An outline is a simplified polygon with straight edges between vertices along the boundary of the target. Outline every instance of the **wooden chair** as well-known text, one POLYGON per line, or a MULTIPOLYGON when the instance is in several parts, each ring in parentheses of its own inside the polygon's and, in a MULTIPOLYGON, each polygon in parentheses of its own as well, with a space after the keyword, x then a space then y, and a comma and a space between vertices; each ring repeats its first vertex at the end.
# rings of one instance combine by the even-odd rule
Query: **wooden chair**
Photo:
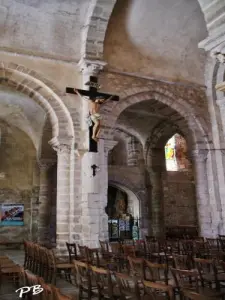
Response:
POLYGON ((221 250, 219 240, 218 238, 206 238, 206 243, 208 244, 208 248, 211 250, 219 251, 221 250))
POLYGON ((71 263, 74 261, 72 260, 78 260, 78 258, 77 247, 75 243, 67 243, 66 241, 67 250, 68 250, 70 264, 71 263))
POLYGON ((180 269, 187 270, 193 269, 193 265, 192 258, 188 255, 182 255, 174 254, 173 257, 174 262, 174 266, 176 269, 180 269))
POLYGON ((123 268, 124 262, 124 258, 123 251, 121 243, 117 242, 114 242, 109 244, 111 249, 112 255, 113 260, 114 260, 118 267, 117 266, 117 270, 121 271, 123 268))
POLYGON ((217 298, 207 297, 204 295, 202 295, 198 293, 191 291, 185 290, 183 291, 182 292, 182 298, 183 298, 191 300, 210 300, 215 299, 217 298))
POLYGON ((145 260, 142 258, 136 258, 128 256, 128 260, 130 267, 129 266, 131 276, 135 276, 139 280, 143 280, 145 276, 145 260))
POLYGON ((79 260, 80 260, 84 262, 88 262, 88 247, 86 246, 82 246, 78 244, 79 254, 79 260))
POLYGON ((79 290, 79 299, 82 299, 83 295, 83 293, 86 293, 87 294, 87 298, 90 299, 95 295, 95 296, 98 295, 98 288, 93 276, 91 276, 91 274, 89 266, 87 263, 80 261, 74 260, 73 263, 76 269, 77 279, 78 286, 79 290))
POLYGON ((106 258, 111 258, 112 256, 112 254, 109 250, 109 245, 107 241, 103 241, 99 240, 100 247, 101 249, 102 257, 108 259, 106 258))
POLYGON ((61 293, 59 288, 55 287, 54 285, 50 285, 52 295, 52 299, 50 300, 77 300, 77 297, 74 295, 66 295, 61 293))
POLYGON ((143 281, 144 287, 144 297, 141 299, 146 300, 161 300, 165 299, 170 300, 174 300, 173 288, 170 286, 163 284, 153 282, 149 281, 143 281))
POLYGON ((94 266, 91 266, 91 269, 95 278, 96 286, 97 284, 98 294, 98 299, 116 299, 119 297, 118 290, 116 294, 116 290, 114 288, 110 271, 103 268, 99 268, 94 266))
POLYGON ((210 253, 208 245, 208 243, 204 241, 194 241, 194 252, 196 256, 197 257, 201 258, 205 258, 206 259, 210 257, 210 253))
POLYGON ((141 300, 142 296, 139 289, 137 281, 135 278, 130 276, 126 274, 120 273, 114 273, 118 287, 119 295, 119 299, 122 299, 127 300, 125 299, 134 300, 141 300))
POLYGON ((70 282, 72 282, 70 277, 71 271, 74 266, 73 263, 57 263, 56 258, 54 254, 53 250, 50 250, 46 249, 46 253, 48 258, 48 267, 47 265, 48 270, 48 274, 47 283, 51 283, 56 284, 56 279, 57 275, 60 275, 62 271, 64 271, 66 280, 67 280, 70 282))
POLYGON ((15 264, 13 266, 7 267, 1 267, 0 265, 0 289, 2 294, 4 292, 4 288, 8 285, 7 284, 13 285, 16 287, 14 288, 19 288, 19 283, 20 275, 23 270, 24 269, 20 266, 15 264))
POLYGON ((218 290, 220 287, 220 282, 224 282, 225 280, 225 273, 218 273, 215 260, 213 259, 206 259, 194 258, 199 274, 199 278, 200 276, 202 286, 203 286, 207 285, 213 287, 214 284, 218 290))
POLYGON ((168 274, 169 271, 167 265, 165 264, 152 263, 152 262, 146 260, 145 263, 145 277, 144 275, 145 280, 146 280, 159 283, 163 283, 167 285, 168 285, 169 281, 168 274))
POLYGON ((195 270, 180 270, 172 268, 171 267, 171 271, 174 277, 176 284, 179 289, 181 295, 183 294, 182 293, 190 291, 201 294, 202 296, 209 297, 214 297, 218 299, 219 299, 224 296, 224 293, 216 290, 215 289, 211 289, 200 285, 201 281, 201 280, 197 271, 195 270))
POLYGON ((148 242, 156 242, 157 240, 155 236, 145 236, 145 240, 148 242))
POLYGON ((137 257, 146 258, 147 258, 146 255, 146 245, 145 240, 138 240, 135 242, 135 246, 136 252, 137 257))

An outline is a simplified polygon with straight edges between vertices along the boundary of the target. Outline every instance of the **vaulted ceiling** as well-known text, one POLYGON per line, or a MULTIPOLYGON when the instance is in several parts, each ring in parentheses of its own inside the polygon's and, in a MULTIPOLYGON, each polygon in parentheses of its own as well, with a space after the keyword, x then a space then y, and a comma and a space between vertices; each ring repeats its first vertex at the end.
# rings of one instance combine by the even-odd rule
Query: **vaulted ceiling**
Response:
POLYGON ((198 49, 198 43, 207 37, 207 33, 206 26, 203 14, 197 0, 141 0, 118 0, 116 4, 110 20, 106 34, 104 49, 104 57, 108 64, 108 68, 112 68, 119 71, 134 73, 144 76, 155 77, 179 81, 196 82, 194 83, 204 84, 204 76, 205 54, 204 50, 198 49))
POLYGON ((44 110, 31 99, 23 94, 18 92, 16 92, 9 88, 0 85, 0 119, 1 119, 25 132, 32 140, 36 149, 38 148, 41 138, 46 115, 44 110))

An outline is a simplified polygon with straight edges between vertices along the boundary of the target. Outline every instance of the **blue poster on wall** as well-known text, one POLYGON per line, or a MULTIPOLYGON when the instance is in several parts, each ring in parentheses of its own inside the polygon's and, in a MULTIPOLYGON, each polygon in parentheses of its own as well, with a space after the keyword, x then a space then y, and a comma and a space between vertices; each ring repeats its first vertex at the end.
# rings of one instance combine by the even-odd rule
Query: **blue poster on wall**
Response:
POLYGON ((1 204, 0 207, 0 226, 20 226, 24 225, 24 205, 22 204, 1 204))

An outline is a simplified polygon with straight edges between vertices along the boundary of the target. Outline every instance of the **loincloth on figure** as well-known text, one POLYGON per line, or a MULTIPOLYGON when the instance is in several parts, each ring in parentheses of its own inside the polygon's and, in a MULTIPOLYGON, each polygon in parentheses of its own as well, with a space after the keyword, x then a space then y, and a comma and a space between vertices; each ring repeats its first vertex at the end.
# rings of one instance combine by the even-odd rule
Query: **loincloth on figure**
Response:
POLYGON ((93 113, 95 114, 91 114, 90 117, 93 122, 95 122, 99 120, 101 120, 101 115, 98 113, 93 113))

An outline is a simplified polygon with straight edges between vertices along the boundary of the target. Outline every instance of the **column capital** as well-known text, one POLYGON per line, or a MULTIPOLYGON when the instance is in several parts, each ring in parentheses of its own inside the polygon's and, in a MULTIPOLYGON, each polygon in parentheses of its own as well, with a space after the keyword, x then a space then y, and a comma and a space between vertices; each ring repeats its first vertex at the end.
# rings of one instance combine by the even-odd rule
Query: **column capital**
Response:
POLYGON ((115 145, 116 146, 118 143, 118 141, 113 140, 109 140, 105 139, 104 142, 104 151, 107 152, 113 149, 115 145))
POLYGON ((67 154, 71 153, 71 146, 67 144, 58 144, 60 145, 53 146, 53 148, 57 153, 58 154, 62 154, 66 153, 67 154))
POLYGON ((205 162, 207 159, 208 154, 209 150, 207 149, 200 149, 196 150, 193 150, 192 153, 193 156, 196 161, 205 162))
POLYGON ((97 75, 107 64, 106 62, 98 60, 91 60, 83 58, 78 62, 78 66, 81 72, 84 73, 89 73, 91 75, 97 75))
POLYGON ((66 153, 66 152, 70 153, 72 149, 72 144, 71 139, 65 139, 61 141, 56 137, 52 139, 48 142, 49 144, 53 149, 54 150, 58 153, 66 153))
MULTIPOLYGON (((225 108, 225 97, 222 98, 217 100, 216 99, 216 103, 219 107, 219 108, 224 110, 225 108)), ((224 84, 224 89, 225 87, 225 82, 224 84)))
POLYGON ((46 171, 50 169, 56 162, 56 160, 52 159, 41 159, 37 161, 38 165, 40 169, 41 170, 46 171))

